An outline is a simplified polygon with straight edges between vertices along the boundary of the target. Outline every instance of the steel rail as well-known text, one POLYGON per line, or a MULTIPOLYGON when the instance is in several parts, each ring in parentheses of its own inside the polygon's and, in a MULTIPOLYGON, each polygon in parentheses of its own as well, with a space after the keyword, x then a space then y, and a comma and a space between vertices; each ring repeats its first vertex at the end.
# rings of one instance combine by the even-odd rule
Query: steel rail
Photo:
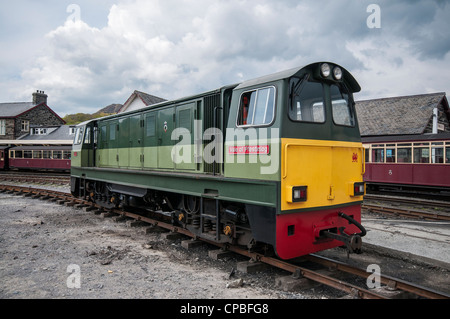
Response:
MULTIPOLYGON (((384 284, 392 289, 399 289, 403 291, 409 292, 422 297, 430 299, 450 299, 450 295, 445 293, 441 292, 428 288, 386 275, 380 275, 380 283, 384 284)), ((322 265, 328 267, 352 274, 363 278, 367 278, 367 272, 359 268, 354 267, 338 261, 330 259, 325 257, 312 254, 305 257, 311 261, 322 265)))
POLYGON ((361 207, 368 210, 375 212, 384 214, 384 213, 388 214, 405 216, 410 217, 415 217, 420 219, 431 220, 441 220, 450 221, 450 215, 421 211, 410 209, 404 208, 392 207, 384 205, 377 205, 373 204, 363 203, 361 207))
POLYGON ((390 202, 396 202, 409 204, 420 205, 424 205, 432 207, 437 207, 450 208, 450 201, 435 200, 429 199, 417 198, 402 196, 394 196, 374 194, 364 194, 364 200, 370 200, 368 201, 376 200, 390 202))
POLYGON ((45 183, 65 185, 70 183, 70 178, 66 176, 62 176, 60 177, 54 176, 48 177, 41 175, 29 175, 9 174, 0 174, 0 180, 3 181, 8 181, 36 183, 45 183))
MULTIPOLYGON (((296 276, 302 276, 306 278, 334 288, 359 297, 365 299, 390 299, 388 297, 373 291, 365 289, 329 276, 320 273, 273 257, 268 257, 256 252, 251 252, 242 248, 228 244, 218 243, 205 239, 200 238, 186 229, 166 222, 148 217, 132 212, 121 210, 113 209, 108 211, 118 215, 126 216, 156 226, 161 227, 170 231, 180 233, 189 237, 203 241, 221 248, 227 250, 246 256, 250 258, 284 270, 290 272, 296 276)), ((49 198, 58 198, 69 203, 71 206, 78 202, 79 205, 95 207, 101 209, 101 207, 93 203, 80 198, 76 198, 67 193, 18 186, 0 185, 0 190, 40 196, 45 196, 49 198)), ((426 298, 435 299, 450 298, 450 296, 442 293, 438 292, 391 277, 383 276, 381 282, 390 286, 394 283, 396 288, 407 291, 426 298)), ((361 276, 367 277, 367 273, 362 270, 327 258, 311 255, 306 257, 326 266, 330 267, 361 276)))

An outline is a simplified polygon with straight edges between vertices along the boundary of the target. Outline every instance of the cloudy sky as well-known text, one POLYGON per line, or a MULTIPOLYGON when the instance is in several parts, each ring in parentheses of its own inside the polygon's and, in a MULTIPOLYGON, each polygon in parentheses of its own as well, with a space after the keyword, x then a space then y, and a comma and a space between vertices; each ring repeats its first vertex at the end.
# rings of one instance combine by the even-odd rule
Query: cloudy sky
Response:
POLYGON ((83 112, 91 113, 111 103, 124 103, 135 89, 167 99, 173 99, 214 89, 226 85, 318 61, 333 61, 347 68, 361 84, 362 91, 355 96, 357 100, 382 97, 440 92, 450 93, 450 1, 444 0, 367 0, 129 0, 70 0, 12 1, 0 0, 0 102, 31 101, 31 93, 43 89, 48 96, 48 105, 62 116, 72 113, 83 112))

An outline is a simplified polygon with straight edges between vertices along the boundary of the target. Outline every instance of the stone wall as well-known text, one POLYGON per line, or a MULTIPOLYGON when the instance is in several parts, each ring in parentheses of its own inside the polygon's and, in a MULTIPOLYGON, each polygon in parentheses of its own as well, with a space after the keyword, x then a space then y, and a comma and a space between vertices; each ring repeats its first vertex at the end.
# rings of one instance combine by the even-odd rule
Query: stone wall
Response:
POLYGON ((21 136, 29 133, 31 128, 33 127, 62 125, 65 123, 46 106, 42 104, 19 116, 15 120, 15 139, 21 136), (22 121, 29 121, 29 130, 27 131, 22 131, 22 121))
POLYGON ((3 119, 1 120, 5 120, 5 131, 6 135, 0 135, 0 140, 9 140, 14 139, 14 127, 15 119, 3 119))

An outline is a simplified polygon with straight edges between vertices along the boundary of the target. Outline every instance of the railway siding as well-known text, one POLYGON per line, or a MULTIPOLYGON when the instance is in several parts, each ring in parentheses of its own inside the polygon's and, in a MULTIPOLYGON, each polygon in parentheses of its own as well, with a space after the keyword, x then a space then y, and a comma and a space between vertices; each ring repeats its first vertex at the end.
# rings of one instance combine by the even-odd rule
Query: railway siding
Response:
MULTIPOLYGON (((327 275, 310 270, 301 266, 274 259, 255 253, 250 253, 246 251, 242 251, 235 247, 225 247, 232 251, 238 252, 257 261, 261 261, 280 268, 305 278, 322 283, 343 291, 355 297, 364 298, 391 298, 375 290, 369 290, 365 288, 359 288, 351 283, 347 284, 340 279, 335 279, 327 275)), ((91 207, 92 205, 83 202, 79 200, 71 199, 66 193, 56 194, 53 192, 44 192, 40 195, 38 190, 28 189, 19 189, 19 187, 11 187, 10 191, 26 193, 32 194, 32 196, 41 196, 48 198, 61 196, 64 203, 68 206, 78 205, 80 207, 87 205, 91 207)), ((161 226, 174 232, 179 232, 184 233, 189 236, 185 231, 164 222, 158 221, 134 214, 121 211, 113 213, 126 217, 131 217, 137 220, 146 222, 155 225, 161 226)), ((419 295, 429 298, 441 298, 449 295, 437 295, 433 292, 420 292, 419 295)), ((388 280, 387 283, 399 289, 398 285, 391 282, 404 282, 400 280, 388 280)), ((413 288, 408 288, 407 291, 412 291, 416 292, 420 290, 420 287, 412 285, 413 288)), ((341 268, 343 267, 335 264, 334 268, 341 268)), ((362 272, 364 277, 364 270, 362 272)))

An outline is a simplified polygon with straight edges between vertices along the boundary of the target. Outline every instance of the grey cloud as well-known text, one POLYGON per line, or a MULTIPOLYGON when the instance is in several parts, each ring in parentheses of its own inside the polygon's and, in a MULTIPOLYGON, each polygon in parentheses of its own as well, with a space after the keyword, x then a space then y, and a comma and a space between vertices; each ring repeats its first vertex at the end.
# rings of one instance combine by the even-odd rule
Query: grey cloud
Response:
POLYGON ((22 79, 27 85, 46 90, 53 89, 60 105, 76 108, 78 104, 96 110, 108 103, 122 103, 136 89, 169 99, 196 93, 257 76, 320 60, 334 61, 351 70, 373 70, 369 63, 381 58, 398 68, 405 67, 406 53, 419 56, 427 64, 429 58, 443 58, 450 49, 449 33, 449 4, 440 2, 394 1, 380 0, 382 28, 378 30, 367 28, 366 21, 368 14, 365 10, 372 0, 308 1, 247 1, 243 0, 217 1, 206 0, 186 2, 172 0, 158 1, 120 1, 114 5, 108 0, 105 8, 93 10, 89 1, 79 1, 82 20, 76 24, 64 23, 67 13, 63 12, 60 26, 47 33, 45 50, 38 54, 22 73, 22 79), (109 7, 107 23, 93 23, 95 15, 109 7), (396 50, 396 45, 400 42, 410 50, 396 50))

